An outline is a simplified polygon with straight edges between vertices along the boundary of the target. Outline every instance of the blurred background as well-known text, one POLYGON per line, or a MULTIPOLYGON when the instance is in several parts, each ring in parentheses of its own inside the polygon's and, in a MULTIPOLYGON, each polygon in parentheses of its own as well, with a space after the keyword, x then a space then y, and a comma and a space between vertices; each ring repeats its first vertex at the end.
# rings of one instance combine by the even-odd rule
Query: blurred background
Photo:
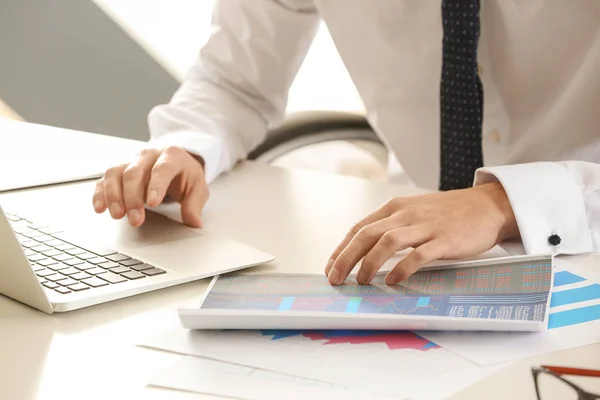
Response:
MULTIPOLYGON (((210 34, 211 13, 215 0, 112 0, 74 1, 0 0, 0 58, 0 116, 73 129, 141 140, 148 140, 146 115, 154 105, 168 102, 210 34)), ((322 26, 290 91, 288 114, 318 110, 363 112, 362 103, 325 26, 322 26)), ((298 148, 279 157, 272 163, 292 168, 308 168, 381 180, 385 179, 387 154, 381 146, 367 141, 336 140, 298 148)))

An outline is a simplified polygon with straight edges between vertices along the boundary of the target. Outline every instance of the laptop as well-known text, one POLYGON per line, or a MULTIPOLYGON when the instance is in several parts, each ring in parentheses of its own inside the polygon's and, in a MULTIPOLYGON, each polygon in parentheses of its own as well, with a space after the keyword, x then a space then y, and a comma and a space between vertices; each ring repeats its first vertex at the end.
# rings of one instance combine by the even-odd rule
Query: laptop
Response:
POLYGON ((231 240, 187 227, 147 209, 145 222, 141 228, 132 228, 126 220, 116 221, 106 218, 105 223, 89 226, 84 230, 63 229, 30 219, 23 215, 5 212, 0 205, 0 293, 11 298, 49 314, 74 310, 229 272, 272 261, 274 257, 266 253, 231 240))

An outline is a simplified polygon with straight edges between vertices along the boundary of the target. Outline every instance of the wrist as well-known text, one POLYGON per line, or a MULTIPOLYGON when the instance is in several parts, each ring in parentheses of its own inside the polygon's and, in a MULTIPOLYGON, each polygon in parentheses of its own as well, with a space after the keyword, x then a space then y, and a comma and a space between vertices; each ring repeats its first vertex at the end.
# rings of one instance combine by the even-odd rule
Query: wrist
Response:
POLYGON ((518 238, 520 235, 517 222, 509 199, 501 183, 497 182, 492 182, 475 187, 475 189, 479 189, 490 202, 490 204, 494 211, 494 214, 498 216, 499 225, 498 238, 498 243, 507 240, 518 238))

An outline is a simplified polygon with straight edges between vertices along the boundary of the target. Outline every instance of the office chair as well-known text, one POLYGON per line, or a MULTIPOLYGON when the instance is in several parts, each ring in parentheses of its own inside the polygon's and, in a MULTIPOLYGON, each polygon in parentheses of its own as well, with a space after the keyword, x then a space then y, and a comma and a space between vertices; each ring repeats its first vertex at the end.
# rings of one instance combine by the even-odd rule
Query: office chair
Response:
MULTIPOLYGON (((329 111, 309 111, 290 115, 281 126, 269 132, 265 141, 257 148, 249 154, 248 159, 267 163, 271 163, 283 155, 306 146, 332 141, 337 141, 341 140, 355 142, 368 142, 383 145, 363 115, 353 113, 329 111)), ((370 151, 370 147, 364 147, 365 150, 370 151)))

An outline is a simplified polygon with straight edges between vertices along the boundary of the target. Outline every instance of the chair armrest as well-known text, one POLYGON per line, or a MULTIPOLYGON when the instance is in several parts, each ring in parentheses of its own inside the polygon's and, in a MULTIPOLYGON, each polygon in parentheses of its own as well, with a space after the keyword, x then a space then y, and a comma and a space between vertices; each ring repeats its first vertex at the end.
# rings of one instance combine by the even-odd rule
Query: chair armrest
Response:
POLYGON ((248 159, 255 160, 269 152, 273 151, 280 147, 300 147, 325 141, 334 140, 365 140, 381 142, 363 115, 355 113, 331 111, 310 111, 297 113, 288 116, 282 125, 269 132, 265 141, 248 155, 248 159))

